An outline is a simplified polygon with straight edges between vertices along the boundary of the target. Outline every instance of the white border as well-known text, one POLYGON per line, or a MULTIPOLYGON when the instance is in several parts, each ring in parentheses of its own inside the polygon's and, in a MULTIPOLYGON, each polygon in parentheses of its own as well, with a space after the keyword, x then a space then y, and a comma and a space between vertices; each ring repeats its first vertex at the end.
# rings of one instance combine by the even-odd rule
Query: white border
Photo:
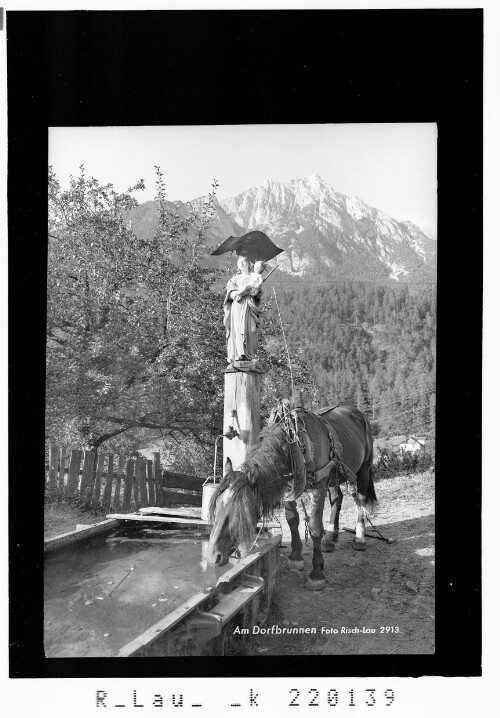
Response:
MULTIPOLYGON (((483 660, 484 674, 482 678, 354 679, 265 678, 255 679, 148 679, 7 679, 7 569, 6 552, 1 551, 2 573, 1 635, 3 639, 0 651, 1 697, 7 716, 35 715, 39 718, 87 717, 94 714, 96 688, 118 692, 117 699, 129 702, 130 693, 135 687, 139 697, 153 693, 185 693, 186 705, 181 715, 219 715, 221 711, 228 713, 230 702, 247 700, 250 687, 259 693, 259 707, 235 709, 242 715, 264 716, 286 712, 288 690, 299 687, 305 697, 309 688, 316 688, 322 695, 334 686, 343 697, 352 688, 394 688, 398 699, 388 714, 408 718, 442 714, 468 718, 473 714, 486 718, 500 716, 498 680, 500 674, 499 575, 499 538, 497 512, 499 505, 498 438, 499 376, 500 357, 498 349, 499 323, 499 251, 498 210, 500 159, 499 135, 500 119, 499 73, 500 61, 500 6, 497 0, 453 2, 421 2, 417 0, 392 2, 230 2, 167 3, 150 1, 121 3, 105 1, 25 2, 6 2, 7 10, 121 9, 315 9, 485 8, 485 210, 484 345, 484 384, 483 555, 483 660), (190 699, 204 703, 206 710, 187 708, 190 699)), ((0 375, 2 379, 0 418, 0 455, 7 456, 6 427, 6 325, 7 251, 5 242, 0 242, 0 284, 2 295, 0 306, 0 375)), ((5 201, 6 186, 4 170, 0 180, 0 229, 4 238, 7 234, 5 201)), ((0 160, 6 168, 6 111, 4 105, 0 109, 0 160)), ((6 87, 5 31, 0 34, 0 82, 6 87)), ((336 708, 335 716, 351 715, 373 710, 360 705, 354 712, 351 708, 336 708)), ((467 524, 465 515, 456 517, 456 531, 463 531, 463 541, 467 542, 467 524)), ((458 471, 470 471, 470 481, 479 481, 480 477, 473 467, 456 467, 458 471)), ((162 715, 163 711, 151 707, 142 709, 139 716, 162 715)), ((2 545, 6 547, 7 521, 5 517, 0 526, 2 545)), ((333 676, 341 656, 331 656, 333 676)), ((456 628, 461 632, 468 630, 465 624, 456 628)), ((120 713, 119 708, 101 715, 120 713)), ((332 710, 325 705, 319 714, 332 710)), ((456 427, 460 435, 467 430, 456 427)), ((164 711, 175 710, 170 704, 164 711)))

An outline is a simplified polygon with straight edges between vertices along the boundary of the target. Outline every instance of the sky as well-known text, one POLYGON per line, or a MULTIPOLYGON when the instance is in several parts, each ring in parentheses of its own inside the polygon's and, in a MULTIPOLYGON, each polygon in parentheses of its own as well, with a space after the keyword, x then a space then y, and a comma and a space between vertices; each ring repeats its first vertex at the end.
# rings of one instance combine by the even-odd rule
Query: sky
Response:
POLYGON ((165 177, 167 199, 187 201, 208 193, 215 178, 218 182, 217 198, 221 199, 234 196, 269 179, 283 182, 317 173, 338 192, 357 196, 372 206, 399 220, 411 220, 429 234, 436 236, 437 208, 437 126, 433 123, 375 123, 365 124, 254 125, 49 128, 49 160, 62 186, 66 188, 70 174, 77 175, 82 164, 88 173, 104 184, 110 182, 119 191, 124 191, 141 179, 145 180, 146 190, 136 195, 139 202, 153 199, 155 195, 155 165, 160 165, 165 177))

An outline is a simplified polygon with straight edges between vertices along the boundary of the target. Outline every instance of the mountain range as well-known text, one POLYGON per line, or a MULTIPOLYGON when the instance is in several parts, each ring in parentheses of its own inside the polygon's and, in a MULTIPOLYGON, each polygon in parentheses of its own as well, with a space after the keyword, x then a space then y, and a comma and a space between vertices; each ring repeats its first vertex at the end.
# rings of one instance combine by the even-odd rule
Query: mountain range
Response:
MULTIPOLYGON (((253 187, 234 197, 216 201, 214 218, 207 233, 207 245, 213 249, 230 235, 239 236, 254 229, 265 232, 283 251, 277 259, 280 270, 285 274, 299 277, 381 279, 401 281, 435 279, 437 241, 410 221, 400 221, 369 205, 357 197, 345 195, 335 190, 318 175, 314 174, 306 178, 293 179, 285 183, 267 180, 260 187, 253 187)), ((131 215, 132 226, 139 236, 151 235, 157 223, 156 202, 147 202, 138 206, 131 215)), ((207 198, 198 198, 189 203, 167 203, 182 216, 189 213, 190 205, 199 209, 207 198)), ((221 261, 211 258, 210 263, 221 261)))

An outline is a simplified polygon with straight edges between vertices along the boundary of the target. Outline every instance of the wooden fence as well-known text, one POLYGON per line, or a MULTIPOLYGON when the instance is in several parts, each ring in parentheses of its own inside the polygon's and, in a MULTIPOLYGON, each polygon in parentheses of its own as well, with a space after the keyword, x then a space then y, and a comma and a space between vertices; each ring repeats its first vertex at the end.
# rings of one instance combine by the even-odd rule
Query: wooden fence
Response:
POLYGON ((178 504, 185 504, 201 506, 201 494, 204 478, 170 472, 161 467, 159 453, 154 453, 154 457, 151 461, 144 458, 128 458, 110 453, 61 448, 52 444, 49 448, 49 455, 46 476, 46 489, 50 494, 77 497, 89 501, 94 505, 125 512, 142 507, 153 506, 163 507, 178 504), (197 493, 182 492, 177 489, 193 491, 197 493))

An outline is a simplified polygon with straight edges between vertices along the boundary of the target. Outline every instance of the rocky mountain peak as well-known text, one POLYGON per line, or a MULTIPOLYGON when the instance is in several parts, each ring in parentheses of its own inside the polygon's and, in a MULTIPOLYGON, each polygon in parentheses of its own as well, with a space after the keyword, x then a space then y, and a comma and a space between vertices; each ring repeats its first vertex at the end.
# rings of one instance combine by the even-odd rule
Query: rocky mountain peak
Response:
MULTIPOLYGON (((414 277, 435 278, 436 241, 410 221, 399 221, 369 205, 359 197, 346 195, 337 191, 317 173, 283 182, 267 179, 259 187, 252 187, 236 196, 221 200, 215 204, 215 215, 208 233, 209 246, 214 247, 229 236, 240 236, 253 229, 265 232, 284 251, 277 259, 280 269, 291 275, 321 278, 381 278, 407 281, 414 277)), ((134 212, 135 224, 148 234, 156 220, 154 209, 156 203, 145 203, 134 212)), ((201 209, 204 198, 198 198, 189 203, 195 209, 201 209)), ((176 206, 182 215, 184 206, 181 202, 176 206)))
POLYGON ((436 244, 411 222, 400 222, 384 212, 370 206, 359 197, 346 195, 338 192, 318 174, 314 174, 284 182, 268 179, 260 187, 253 187, 235 197, 222 200, 220 204, 227 216, 245 232, 254 229, 265 231, 285 252, 280 256, 279 263, 285 271, 301 275, 313 273, 323 275, 344 270, 348 265, 396 279, 401 279, 422 268, 427 272, 432 269, 436 244))

